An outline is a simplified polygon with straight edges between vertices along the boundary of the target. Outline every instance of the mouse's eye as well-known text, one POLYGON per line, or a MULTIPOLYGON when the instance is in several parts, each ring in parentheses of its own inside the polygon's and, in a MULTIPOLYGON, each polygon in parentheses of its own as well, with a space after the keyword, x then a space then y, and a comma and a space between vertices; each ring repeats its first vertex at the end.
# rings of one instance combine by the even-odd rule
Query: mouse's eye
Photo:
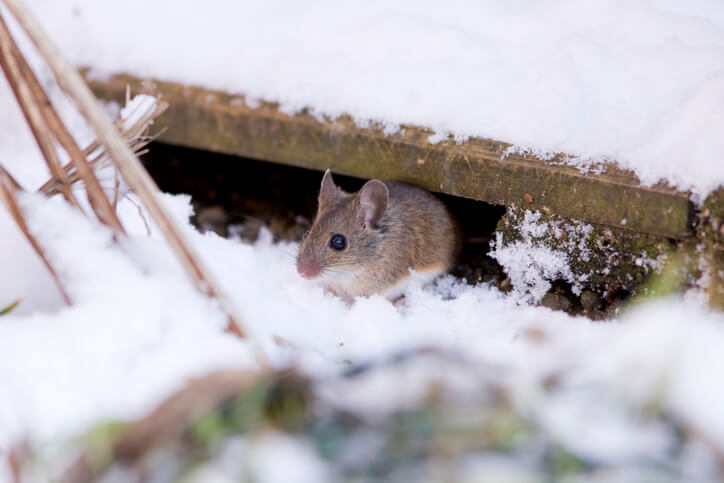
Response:
POLYGON ((339 234, 335 234, 331 237, 329 245, 332 249, 340 251, 345 249, 347 246, 347 240, 343 235, 339 234))
POLYGON ((309 230, 308 230, 304 232, 302 236, 302 240, 303 242, 308 235, 309 233, 309 230))

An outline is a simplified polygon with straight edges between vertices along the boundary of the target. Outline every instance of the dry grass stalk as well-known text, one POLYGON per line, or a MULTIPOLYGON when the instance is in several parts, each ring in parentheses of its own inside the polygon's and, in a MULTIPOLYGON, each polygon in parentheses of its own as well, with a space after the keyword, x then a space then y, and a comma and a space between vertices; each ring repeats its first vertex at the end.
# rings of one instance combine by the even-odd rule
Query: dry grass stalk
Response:
POLYGON ((52 277, 66 305, 70 306, 72 303, 56 272, 45 255, 44 251, 38 241, 30 232, 24 218, 22 210, 17 202, 16 193, 24 190, 22 188, 0 164, 0 196, 8 209, 10 214, 34 250, 42 260, 52 277))
MULTIPOLYGON (((69 96, 95 133, 97 138, 131 189, 138 197, 152 218, 160 228, 170 246, 199 290, 208 296, 217 300, 228 318, 228 330, 240 337, 245 337, 245 332, 241 321, 208 270, 203 264, 161 202, 158 189, 155 184, 115 127, 100 108, 95 97, 74 67, 70 65, 48 38, 26 7, 19 0, 3 0, 3 2, 33 43, 52 71, 58 84, 69 96)), ((111 210, 110 203, 98 185, 89 186, 88 181, 84 178, 89 195, 103 194, 107 210, 111 210)), ((84 170, 92 170, 84 161, 76 167, 81 175, 84 170)), ((267 365, 261 354, 257 354, 260 364, 267 365)))
POLYGON ((17 99, 28 124, 38 144, 52 176, 53 185, 57 188, 74 207, 81 209, 72 191, 70 182, 66 174, 62 169, 51 133, 47 129, 42 121, 43 116, 37 105, 33 100, 33 95, 28 84, 21 81, 23 77, 22 71, 23 57, 19 56, 17 47, 2 16, 0 16, 0 64, 17 99))
MULTIPOLYGON (((115 122, 116 127, 131 150, 138 156, 147 153, 146 147, 157 136, 149 136, 148 131, 150 123, 168 109, 168 103, 159 99, 151 108, 138 117, 135 111, 128 117, 137 119, 129 126, 126 120, 120 119, 115 122)), ((81 151, 87 162, 94 170, 111 164, 111 161, 102 145, 96 140, 81 151)), ((49 196, 61 193, 58 185, 52 178, 37 190, 49 196)), ((72 162, 67 164, 63 168, 71 184, 78 182, 80 177, 72 162)), ((120 180, 114 180, 115 185, 114 198, 117 194, 118 185, 120 180)), ((111 204, 114 208, 118 200, 114 199, 111 204)), ((127 104, 129 100, 127 95, 127 104)))
POLYGON ((39 133, 41 137, 36 136, 53 175, 61 184, 63 194, 77 206, 76 200, 72 197, 71 186, 66 173, 59 162, 53 141, 57 141, 67 153, 84 184, 89 202, 98 219, 118 233, 124 233, 124 229, 103 190, 92 168, 87 163, 84 155, 58 115, 34 73, 23 57, 10 33, 4 20, 0 16, 0 37, 4 61, 10 68, 6 71, 6 75, 17 89, 15 93, 34 133, 39 133))
POLYGON ((21 303, 22 299, 19 298, 12 302, 11 304, 4 307, 0 309, 0 316, 5 315, 11 312, 12 311, 21 303))

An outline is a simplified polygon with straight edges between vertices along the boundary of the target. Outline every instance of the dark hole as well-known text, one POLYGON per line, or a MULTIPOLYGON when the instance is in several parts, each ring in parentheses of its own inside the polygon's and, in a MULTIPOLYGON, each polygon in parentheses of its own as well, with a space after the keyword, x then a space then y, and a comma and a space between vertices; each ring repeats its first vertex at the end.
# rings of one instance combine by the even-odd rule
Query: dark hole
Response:
MULTIPOLYGON (((196 214, 194 222, 202 231, 212 230, 223 236, 238 233, 247 240, 255 240, 261 226, 266 226, 277 240, 301 240, 315 213, 317 196, 322 174, 318 171, 153 142, 143 161, 153 178, 163 191, 173 193, 185 193, 191 195, 196 214)), ((452 196, 438 195, 448 207, 460 224, 464 241, 458 264, 453 269, 454 274, 472 283, 486 281, 499 283, 504 277, 499 265, 487 255, 489 244, 497 223, 505 212, 504 207, 452 196)), ((335 174, 335 181, 343 190, 357 191, 366 180, 335 174)))

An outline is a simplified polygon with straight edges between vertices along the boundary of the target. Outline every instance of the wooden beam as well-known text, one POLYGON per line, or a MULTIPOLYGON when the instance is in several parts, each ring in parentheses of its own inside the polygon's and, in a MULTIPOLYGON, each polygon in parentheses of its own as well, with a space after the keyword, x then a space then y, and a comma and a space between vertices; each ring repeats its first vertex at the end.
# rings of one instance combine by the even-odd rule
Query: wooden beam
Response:
MULTIPOLYGON (((527 208, 591 222, 672 238, 686 238, 692 235, 691 220, 693 209, 688 195, 665 186, 643 187, 633 174, 607 164, 599 174, 583 174, 576 168, 563 164, 563 155, 547 161, 531 155, 505 154, 509 144, 487 139, 473 139, 460 143, 448 140, 435 144, 429 142, 430 130, 414 126, 404 126, 400 132, 388 135, 379 127, 362 128, 346 117, 326 121, 305 113, 289 116, 272 103, 247 103, 244 97, 176 83, 156 81, 156 89, 171 106, 158 122, 167 128, 159 138, 163 142, 319 170, 329 168, 338 173, 366 178, 373 177, 408 181, 431 190, 502 205, 514 203, 527 208)), ((102 81, 90 80, 91 87, 100 98, 122 101, 127 84, 134 88, 142 81, 131 76, 118 75, 102 81)))
POLYGON ((724 187, 710 193, 702 204, 697 229, 697 237, 699 242, 703 242, 703 246, 706 247, 700 255, 704 258, 704 263, 700 265, 708 272, 707 291, 710 306, 724 310, 724 187))

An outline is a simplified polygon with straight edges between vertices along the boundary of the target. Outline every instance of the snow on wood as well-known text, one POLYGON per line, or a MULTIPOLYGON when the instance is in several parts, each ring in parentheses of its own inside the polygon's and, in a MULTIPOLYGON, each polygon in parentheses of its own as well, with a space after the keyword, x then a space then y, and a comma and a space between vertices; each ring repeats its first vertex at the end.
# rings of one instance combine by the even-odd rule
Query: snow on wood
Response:
POLYGON ((306 109, 318 116, 349 115, 363 124, 377 120, 391 131, 396 126, 412 124, 429 128, 441 139, 450 133, 457 139, 477 137, 499 140, 544 156, 564 152, 574 157, 567 162, 580 167, 611 160, 632 171, 648 186, 664 179, 682 191, 691 190, 700 201, 724 181, 721 164, 724 153, 724 95, 724 8, 719 2, 702 0, 684 3, 661 0, 597 0, 593 4, 564 0, 541 3, 404 1, 391 3, 380 0, 352 5, 325 0, 301 4, 292 0, 230 2, 215 0, 204 3, 202 16, 196 4, 161 0, 149 7, 145 1, 33 0, 28 3, 50 35, 77 66, 89 66, 96 78, 122 73, 214 89, 279 103, 287 114, 306 109), (192 18, 195 35, 186 35, 192 18))

